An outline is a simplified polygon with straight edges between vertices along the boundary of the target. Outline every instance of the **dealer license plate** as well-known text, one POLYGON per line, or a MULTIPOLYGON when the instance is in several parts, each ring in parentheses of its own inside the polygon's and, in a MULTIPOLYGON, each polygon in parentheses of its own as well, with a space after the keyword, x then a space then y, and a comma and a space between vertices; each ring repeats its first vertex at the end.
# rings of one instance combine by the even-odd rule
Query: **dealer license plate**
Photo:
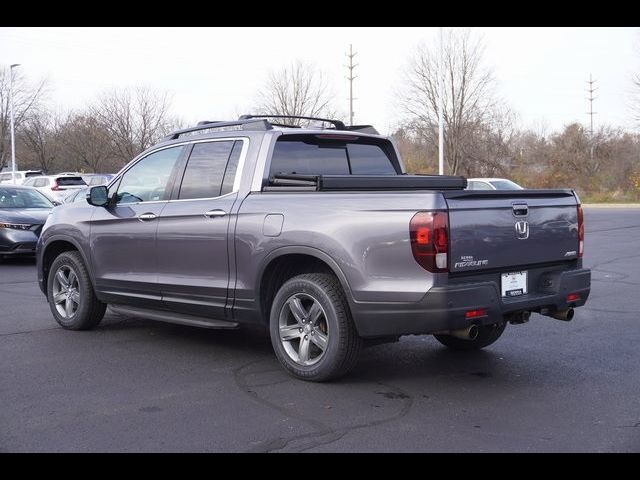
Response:
POLYGON ((501 293, 503 297, 514 297, 527 294, 527 271, 504 273, 501 276, 501 293))

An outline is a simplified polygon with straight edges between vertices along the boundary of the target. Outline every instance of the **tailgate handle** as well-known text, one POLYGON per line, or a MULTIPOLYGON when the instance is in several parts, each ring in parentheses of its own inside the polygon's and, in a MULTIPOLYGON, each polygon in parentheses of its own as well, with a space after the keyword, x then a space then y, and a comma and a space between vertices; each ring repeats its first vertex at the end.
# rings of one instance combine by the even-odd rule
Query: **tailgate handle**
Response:
POLYGON ((523 217, 528 215, 528 206, 525 202, 524 204, 514 204, 512 205, 513 211, 514 216, 521 217, 523 217))

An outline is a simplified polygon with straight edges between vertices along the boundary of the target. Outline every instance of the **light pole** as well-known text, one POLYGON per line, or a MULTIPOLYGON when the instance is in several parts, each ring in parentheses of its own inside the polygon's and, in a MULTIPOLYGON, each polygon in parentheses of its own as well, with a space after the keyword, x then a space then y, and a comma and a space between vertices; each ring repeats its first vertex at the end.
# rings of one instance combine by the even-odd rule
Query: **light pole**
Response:
POLYGON ((10 103, 10 119, 11 141, 12 165, 12 176, 13 184, 16 185, 16 173, 15 150, 15 143, 14 120, 14 112, 13 89, 13 69, 21 64, 11 64, 10 67, 10 82, 9 97, 10 103))
POLYGON ((443 28, 439 26, 439 37, 440 49, 439 54, 438 77, 438 140, 439 168, 439 175, 444 175, 444 122, 443 118, 444 88, 444 70, 443 47, 443 28))

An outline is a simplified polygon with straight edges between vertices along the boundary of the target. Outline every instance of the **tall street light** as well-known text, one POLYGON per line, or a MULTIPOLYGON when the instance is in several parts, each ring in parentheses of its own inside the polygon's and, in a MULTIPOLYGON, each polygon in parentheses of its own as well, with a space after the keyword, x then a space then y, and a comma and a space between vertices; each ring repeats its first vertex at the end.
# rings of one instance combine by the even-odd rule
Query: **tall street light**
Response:
POLYGON ((16 185, 16 173, 15 150, 15 143, 14 120, 14 112, 13 89, 13 69, 21 64, 11 64, 10 67, 10 87, 9 91, 10 109, 10 118, 11 140, 12 164, 12 172, 13 184, 16 185))

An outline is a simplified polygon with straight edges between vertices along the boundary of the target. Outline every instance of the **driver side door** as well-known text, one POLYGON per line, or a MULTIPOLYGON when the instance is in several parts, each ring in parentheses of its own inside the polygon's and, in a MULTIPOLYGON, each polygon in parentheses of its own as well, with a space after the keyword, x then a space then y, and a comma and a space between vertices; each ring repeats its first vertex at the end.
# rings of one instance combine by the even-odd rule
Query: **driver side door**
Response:
POLYGON ((153 152, 138 161, 126 171, 109 189, 110 201, 108 207, 97 207, 91 221, 90 241, 96 288, 107 302, 122 304, 132 304, 142 307, 158 307, 161 303, 161 296, 158 286, 156 236, 158 220, 170 197, 173 186, 184 155, 185 146, 175 146, 153 152))

